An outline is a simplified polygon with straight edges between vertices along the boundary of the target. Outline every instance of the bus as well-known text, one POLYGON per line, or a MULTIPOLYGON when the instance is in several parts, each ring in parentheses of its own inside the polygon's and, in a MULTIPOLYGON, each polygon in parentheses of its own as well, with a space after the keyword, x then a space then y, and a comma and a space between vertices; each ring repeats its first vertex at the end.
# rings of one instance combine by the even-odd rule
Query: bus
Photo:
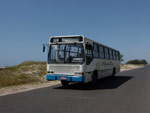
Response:
MULTIPOLYGON (((48 54, 47 71, 46 78, 48 81, 55 80, 60 80, 62 85, 64 86, 68 86, 70 82, 75 82, 90 83, 95 84, 97 80, 109 76, 114 77, 116 73, 120 72, 120 52, 117 50, 107 46, 100 43, 87 38, 82 35, 75 35, 69 36, 71 35, 67 36, 54 36, 50 37, 49 43, 48 46, 48 54)), ((45 45, 43 45, 43 52, 45 52, 45 45)))

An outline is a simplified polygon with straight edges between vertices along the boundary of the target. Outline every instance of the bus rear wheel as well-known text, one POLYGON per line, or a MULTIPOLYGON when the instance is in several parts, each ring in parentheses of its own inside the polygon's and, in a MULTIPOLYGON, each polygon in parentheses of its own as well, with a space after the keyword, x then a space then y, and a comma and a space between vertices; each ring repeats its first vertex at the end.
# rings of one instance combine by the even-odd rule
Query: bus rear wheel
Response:
POLYGON ((67 81, 62 80, 61 83, 64 87, 67 87, 69 84, 69 82, 67 81))
POLYGON ((116 69, 114 67, 113 72, 111 77, 114 77, 116 73, 116 69))

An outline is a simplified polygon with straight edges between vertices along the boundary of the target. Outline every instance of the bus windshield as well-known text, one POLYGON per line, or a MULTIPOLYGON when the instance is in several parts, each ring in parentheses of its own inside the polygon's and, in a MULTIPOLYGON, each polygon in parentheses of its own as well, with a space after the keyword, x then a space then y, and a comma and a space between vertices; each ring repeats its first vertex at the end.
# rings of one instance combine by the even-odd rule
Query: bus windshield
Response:
POLYGON ((76 43, 72 44, 56 44, 50 45, 48 56, 48 64, 62 64, 73 63, 80 64, 84 63, 85 59, 84 53, 84 49, 83 44, 79 44, 76 43))

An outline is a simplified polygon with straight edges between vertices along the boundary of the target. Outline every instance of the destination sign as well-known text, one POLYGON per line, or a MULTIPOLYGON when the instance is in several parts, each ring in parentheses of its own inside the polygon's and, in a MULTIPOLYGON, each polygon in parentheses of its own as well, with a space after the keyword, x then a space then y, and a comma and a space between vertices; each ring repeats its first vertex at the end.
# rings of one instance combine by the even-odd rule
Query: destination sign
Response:
POLYGON ((61 37, 57 38, 51 38, 51 42, 56 42, 54 43, 59 42, 79 42, 83 41, 83 38, 81 37, 61 37))

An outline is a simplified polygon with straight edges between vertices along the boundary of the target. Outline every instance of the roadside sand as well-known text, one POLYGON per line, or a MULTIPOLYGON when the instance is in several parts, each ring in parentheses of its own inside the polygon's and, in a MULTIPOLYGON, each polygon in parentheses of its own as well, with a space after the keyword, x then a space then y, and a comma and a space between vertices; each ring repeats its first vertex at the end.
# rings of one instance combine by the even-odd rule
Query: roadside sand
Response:
POLYGON ((121 71, 125 71, 139 68, 141 68, 145 65, 138 65, 126 64, 121 64, 121 71))

